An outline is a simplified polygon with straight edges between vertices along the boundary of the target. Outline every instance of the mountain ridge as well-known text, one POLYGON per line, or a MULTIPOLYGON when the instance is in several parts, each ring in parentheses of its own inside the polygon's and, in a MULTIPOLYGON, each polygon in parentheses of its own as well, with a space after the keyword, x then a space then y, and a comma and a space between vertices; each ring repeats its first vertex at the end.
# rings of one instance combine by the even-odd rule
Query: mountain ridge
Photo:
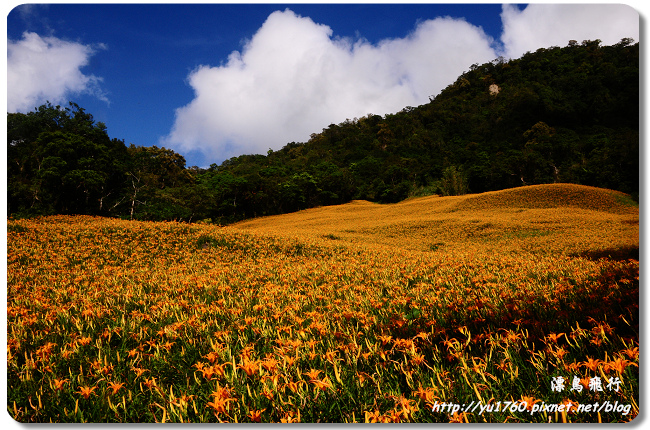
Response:
POLYGON ((292 142, 265 155, 242 155, 204 169, 186 166, 184 157, 167 148, 126 146, 123 140, 109 138, 105 127, 76 105, 63 109, 46 104, 30 114, 8 114, 8 214, 13 217, 54 214, 88 214, 146 220, 205 220, 225 224, 245 219, 361 200, 391 204, 412 197, 436 194, 445 196, 484 192, 547 183, 573 183, 622 191, 638 201, 639 185, 639 44, 627 38, 614 46, 601 46, 599 40, 540 49, 513 60, 498 59, 482 65, 476 64, 426 104, 383 116, 371 114, 329 126, 302 143, 292 142))

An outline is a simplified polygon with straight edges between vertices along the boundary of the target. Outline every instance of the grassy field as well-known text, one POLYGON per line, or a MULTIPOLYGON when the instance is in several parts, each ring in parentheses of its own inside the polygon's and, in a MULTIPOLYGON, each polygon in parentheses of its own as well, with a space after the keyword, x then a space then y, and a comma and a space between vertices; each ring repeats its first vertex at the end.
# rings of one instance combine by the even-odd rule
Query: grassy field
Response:
POLYGON ((422 197, 389 206, 360 201, 253 220, 225 227, 205 224, 154 223, 76 216, 7 221, 7 411, 19 422, 624 422, 637 417, 639 396, 639 210, 628 196, 612 191, 573 185, 545 185, 460 197, 422 197))

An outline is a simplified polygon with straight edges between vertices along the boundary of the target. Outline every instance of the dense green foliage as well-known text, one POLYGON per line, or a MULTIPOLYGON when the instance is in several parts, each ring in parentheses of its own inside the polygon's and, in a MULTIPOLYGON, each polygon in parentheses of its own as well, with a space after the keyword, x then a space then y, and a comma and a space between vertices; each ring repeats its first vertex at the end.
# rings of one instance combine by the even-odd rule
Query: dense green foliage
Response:
POLYGON ((638 199, 639 183, 639 45, 626 38, 614 46, 602 46, 598 40, 538 50, 511 61, 498 60, 473 67, 426 104, 383 116, 373 114, 329 126, 302 143, 291 142, 278 151, 269 150, 267 155, 241 155, 203 169, 185 166, 185 158, 166 148, 126 146, 122 140, 108 138, 105 126, 74 104, 65 109, 47 104, 28 114, 8 113, 8 209, 10 217, 44 214, 92 214, 154 220, 173 219, 191 221, 208 218, 221 223, 362 199, 378 202, 396 202, 412 196, 431 194, 451 195, 480 192, 542 183, 567 182, 620 190, 638 199))

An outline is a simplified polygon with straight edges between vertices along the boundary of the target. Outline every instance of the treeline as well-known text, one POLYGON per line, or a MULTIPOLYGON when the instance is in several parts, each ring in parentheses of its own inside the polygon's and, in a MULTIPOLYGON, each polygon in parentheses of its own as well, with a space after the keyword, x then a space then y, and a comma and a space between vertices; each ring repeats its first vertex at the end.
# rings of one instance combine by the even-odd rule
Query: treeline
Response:
POLYGON ((639 183, 639 45, 628 38, 613 46, 601 46, 600 41, 569 42, 568 46, 540 49, 509 62, 502 59, 472 67, 427 104, 383 116, 373 114, 329 126, 303 143, 292 142, 265 155, 241 155, 205 169, 187 166, 184 157, 166 148, 126 145, 123 140, 110 139, 103 123, 95 123, 91 115, 72 102, 67 108, 46 104, 29 113, 8 113, 7 167, 9 216, 19 217, 46 214, 88 214, 138 219, 231 222, 246 218, 290 212, 311 207, 344 203, 357 198, 386 203, 426 194, 450 195, 481 192, 541 183, 568 182, 620 190, 638 199, 639 183))

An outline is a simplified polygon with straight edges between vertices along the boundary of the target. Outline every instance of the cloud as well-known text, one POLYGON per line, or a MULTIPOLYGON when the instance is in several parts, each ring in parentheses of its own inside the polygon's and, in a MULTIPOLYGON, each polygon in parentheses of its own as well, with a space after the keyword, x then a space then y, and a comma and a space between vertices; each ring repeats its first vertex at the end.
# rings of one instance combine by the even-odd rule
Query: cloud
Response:
POLYGON ((373 45, 365 40, 334 37, 331 28, 286 10, 272 13, 258 31, 245 45, 242 50, 231 53, 226 62, 219 66, 200 66, 189 75, 188 81, 196 95, 191 103, 178 109, 171 133, 161 141, 163 145, 183 151, 201 151, 209 157, 223 159, 246 153, 265 153, 269 148, 278 149, 292 141, 304 142, 314 133, 331 124, 372 113, 381 115, 424 103, 432 96, 451 83, 472 64, 490 61, 497 57, 491 46, 492 40, 479 28, 459 19, 441 18, 422 22, 405 38, 387 39, 373 45))
POLYGON ((603 45, 614 45, 624 38, 633 38, 635 42, 639 40, 639 13, 630 6, 619 4, 531 4, 521 11, 516 5, 507 4, 503 6, 501 17, 504 30, 501 40, 504 46, 504 56, 508 58, 517 58, 529 51, 533 52, 542 47, 558 46, 565 47, 571 39, 580 43, 585 40, 601 40, 603 45))
POLYGON ((7 73, 7 112, 26 112, 48 101, 55 103, 64 103, 71 94, 90 93, 103 100, 107 100, 100 87, 101 78, 91 75, 84 75, 80 69, 88 63, 89 59, 95 52, 95 48, 77 43, 65 41, 54 37, 42 37, 35 33, 25 32, 22 39, 17 41, 8 40, 7 73))
POLYGON ((542 47, 566 46, 570 40, 600 39, 605 44, 615 44, 626 36, 638 40, 639 16, 632 8, 622 5, 588 4, 533 4, 520 11, 515 5, 504 5, 502 11, 503 32, 501 40, 495 41, 480 28, 461 19, 442 17, 418 23, 412 32, 404 37, 384 40, 374 44, 362 39, 341 38, 334 35, 330 27, 297 15, 289 9, 272 13, 240 51, 235 51, 219 66, 201 65, 189 75, 188 82, 195 92, 194 99, 187 105, 176 110, 175 121, 169 135, 161 139, 161 144, 184 153, 203 154, 206 159, 219 161, 242 154, 265 153, 269 148, 278 149, 292 141, 304 142, 330 124, 371 113, 383 115, 428 102, 429 96, 436 95, 474 64, 483 64, 501 56, 515 58, 542 47))

